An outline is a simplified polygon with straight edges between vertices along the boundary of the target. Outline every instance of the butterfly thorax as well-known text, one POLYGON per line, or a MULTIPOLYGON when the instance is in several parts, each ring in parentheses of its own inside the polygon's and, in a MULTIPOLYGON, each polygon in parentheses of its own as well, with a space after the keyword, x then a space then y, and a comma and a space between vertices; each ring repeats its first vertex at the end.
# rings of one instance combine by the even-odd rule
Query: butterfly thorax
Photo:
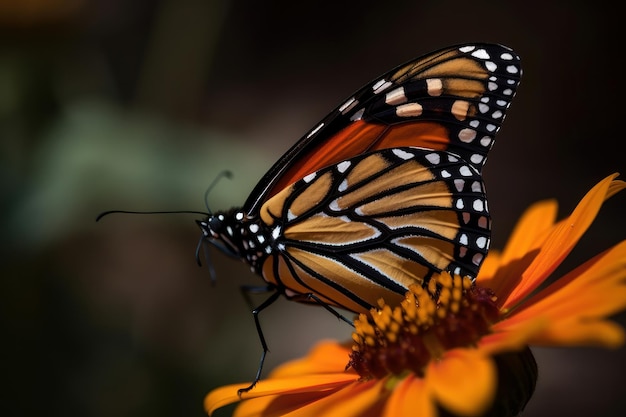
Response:
POLYGON ((217 212, 203 220, 197 222, 203 234, 203 239, 231 257, 240 259, 250 265, 252 272, 260 273, 261 266, 265 258, 272 253, 272 231, 258 218, 250 218, 240 208, 234 208, 228 211, 217 212))

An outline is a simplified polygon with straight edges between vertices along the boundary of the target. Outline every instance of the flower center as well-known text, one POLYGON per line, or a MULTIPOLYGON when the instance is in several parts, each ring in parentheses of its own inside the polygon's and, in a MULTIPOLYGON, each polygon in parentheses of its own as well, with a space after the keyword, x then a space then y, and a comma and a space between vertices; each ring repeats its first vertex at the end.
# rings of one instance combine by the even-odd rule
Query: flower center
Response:
POLYGON ((352 336, 354 342, 348 366, 353 368, 363 379, 382 378, 390 374, 399 375, 409 371, 421 376, 426 364, 432 359, 437 359, 447 350, 458 347, 474 345, 480 337, 488 333, 490 326, 499 318, 499 311, 495 303, 496 298, 492 290, 476 286, 469 277, 452 276, 448 271, 433 276, 426 286, 412 285, 400 305, 393 308, 380 299, 377 308, 372 308, 370 315, 362 314, 355 320, 355 330, 352 336))

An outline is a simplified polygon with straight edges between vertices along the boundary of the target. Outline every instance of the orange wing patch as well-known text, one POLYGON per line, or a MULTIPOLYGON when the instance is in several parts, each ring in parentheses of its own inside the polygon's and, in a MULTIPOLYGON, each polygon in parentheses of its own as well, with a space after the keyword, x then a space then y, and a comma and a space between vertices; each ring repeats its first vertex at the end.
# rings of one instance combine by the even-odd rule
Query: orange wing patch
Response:
POLYGON ((392 230, 397 230, 403 228, 415 227, 417 224, 423 230, 428 231, 445 239, 452 240, 456 235, 459 229, 459 223, 458 218, 454 212, 447 210, 425 210, 407 214, 382 217, 376 217, 376 220, 384 224, 392 230))
MULTIPOLYGON (((291 261, 294 273, 286 276, 281 276, 281 280, 290 284, 298 282, 309 288, 309 292, 323 295, 325 301, 332 305, 339 306, 357 312, 366 312, 370 309, 363 307, 363 302, 369 305, 375 305, 379 298, 388 299, 392 302, 401 301, 403 295, 392 291, 388 288, 369 279, 364 275, 349 268, 343 263, 335 259, 295 248, 290 248, 287 255, 295 261, 291 261), (328 285, 319 279, 321 275, 333 286, 328 285), (359 302, 355 301, 354 297, 350 297, 349 293, 358 296, 359 302)), ((406 282, 414 282, 410 277, 406 277, 406 282)))
MULTIPOLYGON (((330 172, 326 172, 325 174, 315 177, 311 182, 306 193, 299 194, 291 203, 288 208, 287 217, 291 219, 298 217, 305 213, 320 203, 330 192, 333 185, 333 180, 330 172)), ((262 219, 269 227, 275 223, 275 219, 279 219, 283 214, 286 201, 293 195, 293 185, 284 189, 273 197, 265 204, 261 208, 260 215, 262 219)))
POLYGON ((401 212, 406 209, 410 209, 421 206, 427 207, 431 206, 433 207, 450 208, 452 205, 452 200, 450 194, 450 190, 443 181, 419 184, 407 189, 401 191, 388 194, 367 204, 360 205, 357 210, 361 214, 374 217, 378 215, 383 215, 392 212, 401 212))
POLYGON ((347 245, 365 241, 380 236, 379 230, 367 223, 357 222, 353 221, 346 217, 336 217, 321 213, 316 213, 303 221, 295 223, 285 229, 284 234, 289 240, 331 245, 347 245), (332 239, 329 239, 329 234, 332 234, 332 239))
MULTIPOLYGON (((344 192, 335 202, 337 211, 361 204, 362 201, 367 201, 367 197, 379 195, 394 195, 393 206, 398 206, 397 202, 403 199, 396 193, 391 193, 394 189, 421 182, 432 180, 434 178, 431 172, 425 167, 414 161, 409 161, 401 165, 395 167, 381 174, 381 171, 375 172, 376 176, 374 177, 370 166, 372 162, 371 158, 366 158, 357 165, 351 172, 343 184, 344 192), (366 182, 367 186, 363 186, 366 182)), ((382 165, 377 162, 377 166, 382 165)))

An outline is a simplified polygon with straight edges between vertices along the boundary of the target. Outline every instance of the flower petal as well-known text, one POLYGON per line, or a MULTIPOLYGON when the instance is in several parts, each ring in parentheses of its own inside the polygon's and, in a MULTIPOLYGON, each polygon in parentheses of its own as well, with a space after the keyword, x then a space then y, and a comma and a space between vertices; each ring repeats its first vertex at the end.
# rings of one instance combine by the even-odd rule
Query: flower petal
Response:
POLYGON ((502 264, 501 259, 501 254, 498 250, 494 249, 490 249, 483 263, 480 268, 479 273, 476 279, 476 283, 483 287, 492 288, 493 279, 496 273, 502 264))
POLYGON ((554 226, 539 249, 537 254, 521 276, 521 280, 509 294, 502 301, 502 307, 507 308, 516 305, 538 287, 562 261, 575 245, 594 219, 604 201, 622 189, 626 188, 626 182, 613 179, 619 174, 613 174, 600 182, 590 190, 580 202, 569 217, 561 221, 554 226))
POLYGON ((316 344, 304 358, 299 359, 288 362, 278 367, 270 373, 271 378, 321 373, 344 372, 351 351, 349 347, 345 346, 334 341, 323 341, 316 344))
POLYGON ((485 354, 495 355, 501 353, 519 351, 530 344, 530 341, 542 330, 547 326, 547 320, 541 317, 537 317, 532 320, 527 320, 520 323, 516 322, 513 317, 501 321, 492 326, 492 333, 485 336, 479 341, 478 346, 485 354))
POLYGON ((454 414, 466 416, 474 416, 482 414, 492 405, 496 391, 497 383, 497 372, 493 360, 477 349, 455 349, 446 352, 440 361, 430 363, 426 369, 425 380, 429 389, 440 404, 454 414))
POLYGON ((322 374, 299 376, 284 378, 272 378, 261 380, 251 391, 244 393, 240 396, 237 394, 239 389, 246 386, 245 384, 235 384, 221 387, 212 391, 206 396, 204 401, 205 409, 209 415, 219 408, 232 403, 242 400, 278 394, 289 394, 330 390, 340 387, 355 381, 359 377, 349 373, 332 373, 328 374, 322 374))
POLYGON ((323 397, 328 395, 332 395, 332 391, 318 391, 305 393, 278 395, 273 395, 264 397, 260 397, 243 401, 238 405, 232 417, 281 417, 323 397))
POLYGON ((385 406, 383 417, 417 416, 424 417, 436 417, 438 413, 429 392, 423 379, 411 374, 397 384, 385 406))
POLYGON ((604 318, 626 308, 626 240, 586 262, 554 283, 530 298, 517 310, 512 315, 511 319, 518 323, 541 317, 546 319, 547 326, 530 339, 530 343, 554 345, 589 344, 597 344, 609 347, 620 346, 624 340, 623 329, 606 322, 604 318))
MULTIPOLYGON (((491 270, 484 271, 485 265, 481 266, 476 282, 482 286, 492 289, 498 295, 500 300, 504 300, 507 296, 519 282, 511 277, 521 277, 524 271, 532 261, 537 253, 538 249, 545 239, 547 233, 554 224, 557 210, 557 203, 553 200, 546 200, 530 206, 523 214, 510 237, 504 250, 500 256, 498 268, 494 274, 491 270)), ((486 258, 485 263, 490 260, 491 252, 486 258)))
MULTIPOLYGON (((256 398, 244 401, 236 408, 233 417, 280 417, 291 416, 295 417, 318 416, 319 411, 314 403, 324 400, 328 397, 342 394, 337 394, 342 388, 336 390, 311 392, 294 394, 287 394, 256 398)), ((359 415, 359 417, 366 416, 370 410, 365 410, 363 415, 359 415)), ((330 414, 319 414, 320 415, 328 416, 330 414)), ((338 400, 334 396, 333 401, 338 400)), ((351 389, 349 386, 344 389, 351 389)), ((380 411, 376 408, 376 412, 380 411)))
POLYGON ((388 396, 388 392, 384 387, 384 380, 374 380, 365 382, 355 381, 336 391, 322 397, 315 401, 304 404, 290 412, 281 415, 285 417, 374 417, 380 415, 384 402, 388 396))

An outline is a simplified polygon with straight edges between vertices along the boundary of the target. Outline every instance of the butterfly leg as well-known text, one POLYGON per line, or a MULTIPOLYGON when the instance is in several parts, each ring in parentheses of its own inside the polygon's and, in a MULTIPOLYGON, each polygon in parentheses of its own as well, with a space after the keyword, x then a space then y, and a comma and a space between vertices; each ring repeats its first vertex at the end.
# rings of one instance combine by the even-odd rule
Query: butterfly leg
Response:
MULTIPOLYGON (((247 387, 238 390, 238 395, 250 391, 257 383, 260 379, 266 355, 269 350, 266 343, 258 316, 260 312, 275 302, 281 294, 280 292, 276 291, 261 304, 252 311, 256 328, 263 350, 255 377, 252 383, 247 387)), ((249 288, 242 287, 245 297, 249 300, 248 294, 257 290, 261 290, 262 288, 266 288, 266 291, 271 289, 271 287, 247 287, 249 288)))
POLYGON ((263 294, 275 291, 275 287, 271 285, 258 286, 252 285, 241 285, 240 290, 246 303, 249 308, 254 309, 254 304, 250 296, 252 294, 263 294))
POLYGON ((325 302, 319 298, 319 297, 312 293, 307 293, 309 294, 304 294, 290 298, 292 300, 296 301, 301 300, 305 300, 309 302, 312 300, 321 306, 332 314, 340 320, 348 324, 352 327, 354 327, 353 322, 340 313, 325 302))

